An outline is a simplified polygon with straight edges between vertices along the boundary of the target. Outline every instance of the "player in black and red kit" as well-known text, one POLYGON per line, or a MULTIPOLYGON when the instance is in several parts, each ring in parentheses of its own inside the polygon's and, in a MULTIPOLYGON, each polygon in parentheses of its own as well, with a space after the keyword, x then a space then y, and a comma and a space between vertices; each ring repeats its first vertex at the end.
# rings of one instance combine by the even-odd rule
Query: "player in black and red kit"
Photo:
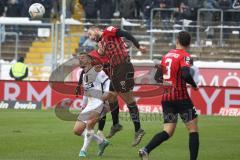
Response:
POLYGON ((129 56, 127 46, 125 42, 123 41, 122 37, 124 37, 132 42, 141 52, 146 53, 146 48, 139 45, 138 41, 129 33, 125 31, 119 29, 112 26, 106 28, 102 31, 97 27, 93 27, 89 28, 88 33, 90 39, 98 42, 99 49, 98 50, 100 56, 108 56, 108 61, 110 65, 111 70, 111 74, 110 76, 114 90, 125 102, 127 104, 135 129, 135 138, 132 146, 139 144, 142 138, 145 133, 141 127, 138 108, 132 92, 134 85, 134 69, 129 56))
MULTIPOLYGON (((112 120, 113 124, 109 133, 109 134, 105 137, 110 138, 116 134, 117 132, 122 130, 122 126, 119 122, 119 106, 118 99, 115 95, 110 101, 109 99, 109 105, 111 109, 112 120)), ((105 56, 101 57, 98 52, 99 51, 94 50, 90 52, 89 55, 93 58, 95 65, 99 65, 102 66, 103 69, 106 74, 110 77, 110 73, 111 71, 110 66, 108 62, 108 58, 105 56)), ((99 122, 99 123, 98 127, 99 131, 103 131, 105 125, 106 117, 105 115, 99 122)), ((114 89, 112 84, 111 82, 109 91, 114 91, 114 89)))
POLYGON ((161 83, 166 82, 172 84, 173 87, 171 91, 163 95, 162 100, 164 123, 163 131, 155 135, 149 143, 143 148, 139 150, 139 155, 142 160, 148 160, 148 156, 151 151, 158 146, 163 142, 169 139, 174 133, 176 126, 179 114, 189 132, 189 140, 190 160, 196 160, 198 155, 199 143, 199 138, 197 120, 197 115, 196 110, 188 94, 186 84, 190 84, 194 89, 197 89, 197 86, 194 81, 190 74, 190 56, 186 49, 190 46, 191 38, 190 34, 182 30, 178 35, 176 43, 176 49, 172 49, 163 57, 155 76, 156 81, 161 83))

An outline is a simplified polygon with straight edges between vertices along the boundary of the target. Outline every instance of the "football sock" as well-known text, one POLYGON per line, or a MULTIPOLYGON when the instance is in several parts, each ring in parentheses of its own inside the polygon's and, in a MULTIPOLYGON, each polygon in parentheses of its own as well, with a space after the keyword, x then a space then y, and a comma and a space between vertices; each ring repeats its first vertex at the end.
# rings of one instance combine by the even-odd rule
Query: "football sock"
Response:
POLYGON ((86 128, 82 133, 81 136, 84 138, 87 133, 87 132, 86 128))
POLYGON ((97 142, 97 144, 101 144, 104 140, 104 139, 94 133, 94 130, 88 130, 87 133, 88 136, 92 138, 91 139, 97 142))
POLYGON ((116 102, 112 103, 109 104, 111 109, 112 120, 113 122, 113 126, 117 124, 119 124, 119 105, 117 100, 116 102))
POLYGON ((135 102, 133 103, 128 105, 129 112, 132 120, 134 124, 135 130, 136 133, 141 127, 139 115, 139 111, 137 106, 135 102))
POLYGON ((155 135, 146 147, 145 147, 148 153, 149 153, 155 148, 165 141, 169 139, 169 137, 170 137, 166 131, 162 131, 164 132, 161 132, 155 135))
POLYGON ((190 156, 190 160, 196 160, 198 155, 199 145, 199 133, 197 132, 192 132, 194 133, 190 133, 189 136, 189 144, 190 156))
POLYGON ((92 139, 92 137, 90 136, 88 136, 86 129, 84 132, 84 143, 81 149, 81 151, 82 151, 86 152, 89 145, 92 139))
POLYGON ((99 136, 95 134, 92 136, 92 139, 97 142, 97 144, 100 144, 105 140, 99 136))
POLYGON ((100 119, 98 123, 98 130, 103 131, 105 125, 106 119, 106 115, 100 119))

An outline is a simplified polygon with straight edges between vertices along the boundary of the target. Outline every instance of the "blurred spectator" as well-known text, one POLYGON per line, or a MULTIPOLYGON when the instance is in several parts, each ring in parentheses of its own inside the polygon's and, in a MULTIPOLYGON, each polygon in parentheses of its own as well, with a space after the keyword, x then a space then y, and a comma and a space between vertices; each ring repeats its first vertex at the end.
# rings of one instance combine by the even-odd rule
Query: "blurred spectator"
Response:
POLYGON ((224 10, 229 9, 233 8, 232 7, 232 0, 219 0, 218 4, 219 2, 219 7, 224 10))
POLYGON ((144 18, 146 22, 146 25, 147 29, 150 29, 151 17, 151 10, 154 9, 157 3, 157 0, 145 0, 143 6, 143 12, 144 18))
POLYGON ((99 5, 100 15, 100 19, 104 19, 102 21, 102 23, 109 23, 111 22, 110 18, 111 19, 113 18, 114 8, 114 0, 99 0, 99 5))
MULTIPOLYGON (((238 26, 240 26, 240 12, 236 12, 234 13, 233 11, 232 15, 233 25, 238 26)), ((232 8, 237 9, 235 10, 239 10, 240 8, 240 0, 233 0, 232 4, 232 8)), ((234 30, 238 30, 239 33, 240 33, 240 29, 236 29, 234 30)), ((237 34, 239 35, 239 39, 240 38, 240 34, 237 34)))
MULTIPOLYGON (((155 7, 157 8, 165 9, 170 8, 174 8, 174 5, 173 7, 171 1, 167 0, 159 0, 158 3, 159 3, 158 6, 155 7)), ((170 11, 161 11, 160 16, 161 19, 164 20, 170 20, 172 12, 170 11)))
POLYGON ((0 0, 0 17, 4 15, 5 5, 5 0, 0 0))
POLYGON ((97 49, 97 43, 88 38, 88 33, 87 31, 89 30, 85 29, 84 28, 84 32, 83 36, 80 37, 80 41, 79 46, 80 44, 79 51, 80 52, 89 52, 95 49, 97 49))
POLYGON ((7 17, 20 17, 20 12, 19 3, 18 5, 17 0, 8 0, 6 5, 7 9, 6 14, 7 17))
POLYGON ((43 17, 43 18, 48 19, 52 18, 51 17, 51 15, 53 7, 53 1, 55 0, 38 0, 38 3, 41 3, 45 8, 45 13, 43 17))
MULTIPOLYGON (((165 30, 171 29, 168 27, 171 25, 169 25, 172 13, 174 12, 170 11, 161 11, 160 14, 160 18, 162 22, 163 28, 165 30)), ((167 0, 158 0, 158 4, 157 4, 156 8, 164 9, 173 8, 171 1, 167 0)))
MULTIPOLYGON (((76 3, 76 1, 74 0, 67 0, 66 3, 66 18, 71 18, 73 13, 74 13, 74 7, 76 3)), ((53 7, 54 15, 52 16, 56 17, 60 16, 62 13, 62 0, 53 0, 53 7)))
MULTIPOLYGON (((207 9, 218 9, 219 7, 219 5, 217 1, 215 0, 205 0, 203 3, 203 7, 207 9)), ((204 13, 204 18, 205 26, 211 26, 212 24, 212 22, 214 18, 214 12, 212 11, 208 11, 210 12, 204 12, 203 15, 204 13)), ((214 32, 214 30, 212 29, 208 29, 207 32, 207 38, 211 38, 209 39, 213 38, 214 32)))
POLYGON ((97 13, 99 6, 99 0, 80 0, 80 2, 83 6, 85 13, 86 22, 89 22, 94 23, 95 21, 98 17, 97 18, 97 13))
POLYGON ((119 7, 120 17, 122 17, 126 19, 134 19, 135 17, 135 13, 136 7, 135 0, 120 0, 119 3, 119 7))
POLYGON ((37 0, 19 0, 19 7, 21 8, 20 13, 21 17, 29 17, 30 16, 28 12, 28 10, 31 5, 31 4, 36 3, 39 1, 37 0))
POLYGON ((143 12, 143 8, 144 6, 143 5, 145 0, 135 0, 136 10, 136 18, 139 18, 137 19, 141 18, 141 13, 143 12))
POLYGON ((192 16, 190 8, 186 2, 181 2, 181 3, 178 9, 177 8, 177 12, 174 13, 174 17, 176 18, 176 21, 179 21, 184 19, 191 20, 192 17, 190 16, 192 16))
POLYGON ((217 1, 215 0, 205 0, 203 3, 203 7, 209 9, 214 9, 219 8, 219 5, 217 1))
POLYGON ((202 8, 203 4, 203 1, 205 0, 185 0, 184 3, 185 1, 188 5, 191 11, 192 17, 191 15, 191 20, 196 21, 197 21, 197 13, 199 8, 202 8))
POLYGON ((16 61, 18 62, 13 65, 12 66, 10 70, 9 75, 16 80, 19 80, 20 81, 28 77, 28 68, 26 64, 24 64, 24 59, 25 58, 21 57, 16 61))

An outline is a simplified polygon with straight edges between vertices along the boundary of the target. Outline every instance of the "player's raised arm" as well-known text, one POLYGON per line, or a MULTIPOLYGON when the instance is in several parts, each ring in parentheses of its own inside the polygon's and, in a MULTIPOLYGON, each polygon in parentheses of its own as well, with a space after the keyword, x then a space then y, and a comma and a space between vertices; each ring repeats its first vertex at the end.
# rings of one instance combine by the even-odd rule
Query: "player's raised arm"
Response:
POLYGON ((143 46, 141 46, 134 36, 128 32, 120 29, 117 29, 116 31, 116 35, 119 37, 124 37, 132 42, 137 49, 143 53, 146 53, 147 51, 147 49, 143 46))

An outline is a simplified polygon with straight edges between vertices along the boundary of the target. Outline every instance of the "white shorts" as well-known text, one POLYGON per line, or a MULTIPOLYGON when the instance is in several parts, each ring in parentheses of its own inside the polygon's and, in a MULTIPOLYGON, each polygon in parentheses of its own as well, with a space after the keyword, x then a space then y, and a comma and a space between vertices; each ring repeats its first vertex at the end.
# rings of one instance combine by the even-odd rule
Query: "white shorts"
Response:
POLYGON ((82 111, 79 115, 78 118, 78 120, 83 121, 85 124, 88 119, 89 121, 89 117, 90 113, 95 112, 95 113, 99 113, 100 114, 100 118, 102 117, 110 110, 109 107, 108 103, 106 103, 99 99, 95 98, 91 98, 91 100, 88 99, 88 103, 87 105, 82 111))

